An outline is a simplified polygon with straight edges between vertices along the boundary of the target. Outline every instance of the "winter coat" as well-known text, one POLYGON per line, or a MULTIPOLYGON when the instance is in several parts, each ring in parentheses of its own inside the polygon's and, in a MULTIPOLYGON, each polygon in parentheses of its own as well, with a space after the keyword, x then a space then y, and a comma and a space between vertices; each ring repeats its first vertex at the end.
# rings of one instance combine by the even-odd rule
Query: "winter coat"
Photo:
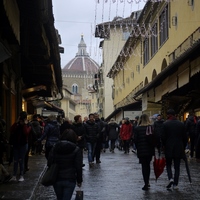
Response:
POLYGON ((147 157, 155 155, 155 150, 154 146, 150 144, 150 141, 149 143, 147 137, 146 132, 147 126, 136 126, 134 132, 135 130, 134 135, 134 140, 137 150, 137 154, 138 158, 147 157))
POLYGON ((108 125, 108 140, 116 140, 118 138, 119 130, 119 125, 115 122, 109 122, 108 125))
POLYGON ((54 162, 58 164, 58 174, 57 181, 62 180, 68 180, 74 182, 82 183, 82 153, 80 149, 75 144, 71 142, 66 140, 62 140, 57 143, 56 144, 52 149, 49 156, 48 162, 48 166, 52 166, 50 165, 54 162))
POLYGON ((92 122, 89 120, 84 124, 85 130, 86 135, 85 136, 86 142, 92 143, 96 143, 99 137, 99 131, 100 133, 99 126, 94 122, 92 122))
POLYGON ((122 124, 122 125, 120 129, 120 136, 121 140, 130 140, 130 139, 132 135, 132 125, 129 123, 126 123, 122 124))
POLYGON ((197 117, 195 116, 189 116, 187 120, 185 125, 186 129, 186 132, 190 135, 188 136, 193 136, 194 137, 196 133, 196 131, 197 117))
POLYGON ((19 123, 14 123, 11 127, 10 133, 11 131, 10 140, 10 144, 16 146, 18 145, 21 146, 28 144, 28 139, 31 129, 31 127, 29 123, 27 124, 22 125, 19 123))
POLYGON ((161 137, 164 148, 165 153, 165 157, 170 158, 183 158, 184 154, 184 151, 187 144, 187 136, 184 124, 178 120, 174 117, 175 118, 172 118, 163 123, 163 125, 161 137))
POLYGON ((98 140, 101 144, 101 141, 103 144, 106 140, 107 132, 107 123, 99 119, 96 119, 95 122, 98 126, 99 128, 99 135, 98 140))
POLYGON ((37 140, 40 141, 41 141, 46 138, 46 141, 45 146, 47 147, 51 147, 56 143, 59 141, 60 133, 60 126, 56 120, 55 120, 48 122, 44 128, 44 132, 42 136, 37 140))
POLYGON ((78 123, 74 122, 72 128, 76 134, 77 136, 81 136, 81 140, 78 141, 77 144, 79 147, 83 149, 84 147, 85 149, 86 143, 85 145, 86 141, 85 143, 85 137, 86 133, 85 132, 85 128, 83 124, 82 123, 78 123))
POLYGON ((38 120, 34 120, 31 122, 32 128, 32 133, 34 136, 34 138, 40 138, 42 133, 42 129, 38 120))
POLYGON ((161 120, 159 120, 155 121, 153 127, 156 140, 156 145, 159 149, 161 146, 161 134, 164 121, 162 118, 161 120))

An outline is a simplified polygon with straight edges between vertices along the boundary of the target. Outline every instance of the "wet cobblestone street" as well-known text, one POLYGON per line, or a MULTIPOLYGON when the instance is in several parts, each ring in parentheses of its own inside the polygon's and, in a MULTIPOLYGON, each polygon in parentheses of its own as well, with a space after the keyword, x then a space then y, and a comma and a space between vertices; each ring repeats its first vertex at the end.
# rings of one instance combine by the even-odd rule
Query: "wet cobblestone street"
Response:
MULTIPOLYGON (((185 168, 184 162, 182 160, 181 167, 181 171, 179 187, 179 191, 173 190, 170 191, 166 190, 166 186, 168 183, 166 169, 163 173, 159 178, 156 183, 154 174, 152 166, 151 173, 151 177, 150 182, 151 186, 150 190, 145 192, 141 189, 144 185, 141 172, 141 167, 135 154, 131 153, 129 154, 125 154, 121 151, 115 150, 117 151, 113 154, 107 151, 106 153, 102 153, 101 158, 102 164, 95 164, 93 168, 89 168, 87 161, 87 156, 88 155, 84 154, 84 162, 86 165, 83 169, 83 185, 81 189, 84 191, 84 199, 87 200, 144 200, 142 199, 153 200, 160 199, 165 200, 176 200, 178 199, 183 200, 196 199, 200 199, 200 180, 199 167, 200 163, 198 163, 194 160, 189 160, 190 169, 192 178, 192 184, 189 183, 185 168)), ((49 199, 53 200, 56 199, 54 192, 52 187, 44 187, 39 183, 35 191, 34 198, 31 199, 49 199)), ((72 199, 75 199, 75 191, 73 197, 72 199)))

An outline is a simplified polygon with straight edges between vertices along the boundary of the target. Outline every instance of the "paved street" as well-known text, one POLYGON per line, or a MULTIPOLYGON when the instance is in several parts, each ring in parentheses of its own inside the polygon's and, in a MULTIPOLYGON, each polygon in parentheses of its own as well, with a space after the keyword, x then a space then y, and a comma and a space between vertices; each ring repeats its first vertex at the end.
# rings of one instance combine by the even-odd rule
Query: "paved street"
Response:
MULTIPOLYGON (((84 191, 84 200, 142 200, 154 200, 158 199, 167 200, 189 200, 200 199, 200 175, 199 171, 200 167, 200 163, 198 163, 194 160, 189 160, 189 164, 192 178, 192 184, 189 183, 185 168, 184 163, 181 164, 181 172, 178 192, 173 190, 169 191, 165 188, 168 182, 166 172, 165 170, 156 183, 152 166, 150 185, 152 186, 149 191, 144 191, 141 189, 144 185, 141 172, 141 166, 138 162, 136 155, 131 152, 130 154, 125 154, 117 149, 114 154, 109 152, 103 153, 101 157, 102 164, 95 164, 93 168, 89 168, 87 161, 87 155, 84 153, 84 161, 86 165, 83 170, 83 185, 81 189, 84 191)), ((44 156, 32 156, 30 159, 30 171, 25 176, 25 182, 21 183, 9 183, 0 185, 0 199, 30 199, 43 200, 47 199, 52 200, 56 199, 52 187, 45 187, 38 183, 46 164, 44 156)), ((75 191, 73 197, 73 199, 75 198, 75 191)))

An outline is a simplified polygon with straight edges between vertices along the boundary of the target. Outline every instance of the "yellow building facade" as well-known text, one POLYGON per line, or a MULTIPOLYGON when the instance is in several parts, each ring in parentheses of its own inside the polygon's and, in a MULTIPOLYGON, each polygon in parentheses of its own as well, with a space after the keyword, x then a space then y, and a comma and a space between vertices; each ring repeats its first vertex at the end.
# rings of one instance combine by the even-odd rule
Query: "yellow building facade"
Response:
POLYGON ((142 112, 151 115, 158 113, 164 114, 168 108, 173 108, 181 119, 185 119, 184 114, 191 109, 198 112, 198 98, 200 98, 199 89, 200 84, 198 83, 200 67, 200 58, 199 54, 200 42, 200 14, 199 10, 200 6, 200 1, 177 0, 173 1, 147 2, 136 24, 131 31, 131 35, 122 49, 116 61, 107 75, 114 80, 114 105, 116 109, 141 101, 142 112))

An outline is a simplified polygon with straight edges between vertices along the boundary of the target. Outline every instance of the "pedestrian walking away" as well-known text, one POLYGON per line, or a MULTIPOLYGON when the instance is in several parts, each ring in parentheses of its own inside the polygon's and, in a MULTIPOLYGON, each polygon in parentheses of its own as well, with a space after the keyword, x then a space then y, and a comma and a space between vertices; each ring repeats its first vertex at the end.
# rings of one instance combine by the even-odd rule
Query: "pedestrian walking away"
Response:
POLYGON ((149 190, 150 186, 149 180, 150 176, 150 164, 152 160, 152 156, 155 155, 155 149, 153 143, 151 142, 153 135, 150 134, 153 134, 152 126, 150 126, 150 123, 149 116, 145 114, 141 115, 139 123, 139 124, 135 129, 134 137, 135 143, 137 150, 137 157, 139 158, 139 162, 142 166, 142 172, 144 183, 145 185, 141 189, 146 191, 149 190), (148 133, 148 130, 151 130, 150 133, 148 133), (149 137, 150 135, 150 138, 146 138, 149 137))
POLYGON ((166 187, 167 189, 171 189, 173 186, 173 189, 178 189, 179 178, 180 172, 180 165, 181 159, 185 158, 185 148, 187 144, 187 136, 184 124, 178 120, 175 116, 175 112, 172 108, 167 111, 167 118, 166 122, 163 123, 163 127, 161 136, 163 145, 164 146, 164 150, 166 161, 166 166, 169 183, 166 187), (172 161, 174 164, 174 174, 173 176, 172 169, 172 161))
POLYGON ((58 200, 71 200, 72 195, 74 191, 76 185, 76 183, 78 187, 81 187, 82 181, 82 152, 79 147, 76 146, 77 139, 77 135, 72 129, 68 129, 63 132, 63 133, 60 138, 60 141, 57 143, 55 145, 52 149, 49 155, 48 162, 48 167, 50 167, 55 162, 58 166, 58 174, 56 182, 53 186, 55 192, 58 200))

